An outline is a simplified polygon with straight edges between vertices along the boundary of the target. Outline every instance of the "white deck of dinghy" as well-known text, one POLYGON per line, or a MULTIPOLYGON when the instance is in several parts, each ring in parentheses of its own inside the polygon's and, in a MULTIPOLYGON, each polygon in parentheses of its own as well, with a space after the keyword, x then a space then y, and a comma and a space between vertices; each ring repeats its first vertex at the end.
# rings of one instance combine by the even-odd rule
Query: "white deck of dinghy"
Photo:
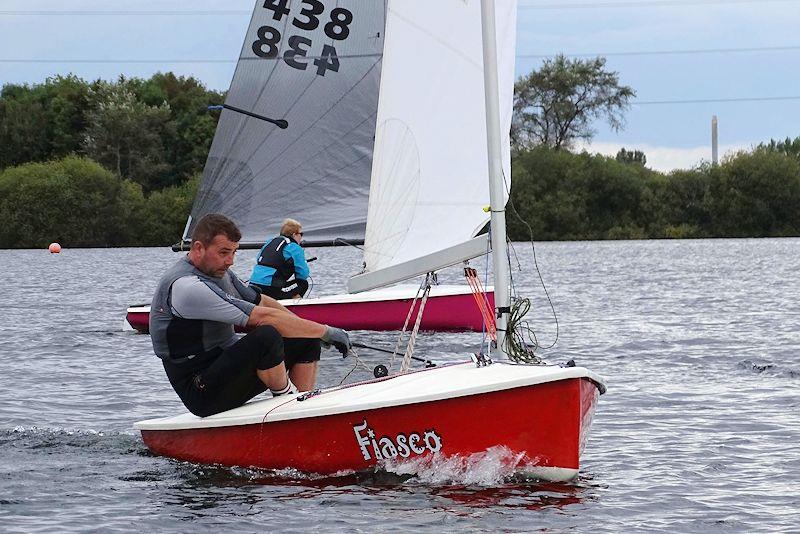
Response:
MULTIPOLYGON (((310 305, 337 304, 402 300, 413 299, 417 293, 419 287, 415 285, 400 285, 356 294, 340 294, 294 300, 279 300, 282 304, 288 307, 310 305)), ((462 295, 471 293, 469 286, 459 285, 440 285, 432 286, 430 298, 462 295)), ((127 311, 131 313, 149 313, 150 309, 149 305, 129 307, 127 311)), ((485 290, 490 293, 494 289, 490 287, 485 290)))
POLYGON ((320 394, 298 402, 296 396, 285 396, 252 401, 238 408, 202 419, 189 413, 178 416, 140 421, 133 426, 140 430, 172 430, 245 425, 289 420, 346 413, 447 399, 504 390, 574 378, 587 377, 602 386, 602 379, 587 369, 580 367, 540 366, 500 363, 478 368, 471 361, 462 363, 441 366, 344 387, 325 390, 320 394))

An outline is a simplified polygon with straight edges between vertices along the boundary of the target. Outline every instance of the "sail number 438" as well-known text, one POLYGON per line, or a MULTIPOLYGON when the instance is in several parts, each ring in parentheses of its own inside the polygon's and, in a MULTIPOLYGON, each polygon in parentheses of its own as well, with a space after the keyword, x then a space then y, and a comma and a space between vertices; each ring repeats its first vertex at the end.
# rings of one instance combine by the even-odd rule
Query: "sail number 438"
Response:
MULTIPOLYGON (((282 34, 277 28, 270 26, 260 26, 257 31, 257 40, 252 43, 252 50, 258 56, 264 58, 276 58, 280 52, 279 45, 282 39, 282 34)), ((309 64, 300 58, 306 57, 313 45, 312 39, 298 35, 290 35, 286 41, 288 48, 283 53, 283 59, 286 64, 298 70, 306 70, 309 64)), ((319 0, 301 0, 301 9, 298 15, 293 18, 291 25, 301 30, 312 31, 318 28, 322 21, 319 17, 325 10, 325 5, 319 0)), ((324 24, 324 34, 332 40, 346 40, 350 31, 349 25, 354 20, 352 12, 344 8, 338 7, 331 10, 329 14, 330 20, 324 24)), ((325 76, 327 70, 338 72, 340 65, 335 46, 324 44, 320 55, 312 63, 317 67, 316 75, 325 76)), ((291 15, 287 0, 264 0, 263 8, 273 12, 272 19, 279 22, 286 16, 291 15)))

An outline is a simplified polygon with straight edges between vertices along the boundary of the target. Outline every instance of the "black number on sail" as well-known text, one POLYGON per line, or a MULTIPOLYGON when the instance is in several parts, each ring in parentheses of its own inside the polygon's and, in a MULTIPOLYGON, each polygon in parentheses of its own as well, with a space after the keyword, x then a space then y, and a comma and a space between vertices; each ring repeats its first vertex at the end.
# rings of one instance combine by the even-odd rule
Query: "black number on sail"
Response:
POLYGON ((342 8, 336 8, 331 11, 331 22, 325 25, 324 30, 326 35, 330 38, 336 40, 345 40, 349 35, 349 30, 348 26, 353 20, 353 15, 349 10, 342 8))
POLYGON ((277 56, 279 51, 277 45, 281 39, 281 33, 275 28, 268 26, 261 26, 257 32, 258 40, 253 43, 252 48, 254 53, 258 56, 264 58, 273 58, 277 56), (265 51, 264 49, 265 45, 269 48, 265 51))
POLYGON ((320 21, 317 16, 323 13, 325 7, 323 3, 318 0, 302 0, 302 4, 308 4, 310 8, 301 9, 300 15, 307 17, 308 21, 302 21, 295 17, 292 23, 294 26, 304 30, 310 31, 316 29, 319 25, 320 21))
POLYGON ((301 70, 305 70, 307 67, 307 63, 298 61, 294 59, 297 56, 305 57, 312 44, 311 39, 295 35, 288 38, 288 45, 292 48, 284 53, 284 61, 291 67, 301 70), (309 47, 305 50, 300 48, 301 44, 309 47))
POLYGON ((321 55, 313 62, 316 67, 317 65, 317 75, 324 76, 327 69, 338 73, 340 64, 335 47, 328 45, 324 45, 321 55))
POLYGON ((288 0, 265 0, 263 6, 266 9, 274 11, 273 20, 280 21, 284 15, 287 15, 291 12, 287 5, 288 0))

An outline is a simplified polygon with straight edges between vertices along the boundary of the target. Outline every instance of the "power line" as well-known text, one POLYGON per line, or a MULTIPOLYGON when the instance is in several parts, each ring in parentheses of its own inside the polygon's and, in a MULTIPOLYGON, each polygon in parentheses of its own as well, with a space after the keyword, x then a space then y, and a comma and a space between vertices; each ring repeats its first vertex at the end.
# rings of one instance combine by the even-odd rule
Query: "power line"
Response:
POLYGON ((0 15, 5 16, 37 16, 41 15, 48 16, 150 16, 198 16, 239 15, 248 15, 253 12, 249 10, 211 10, 199 11, 177 10, 168 11, 142 10, 115 11, 111 10, 78 11, 56 10, 49 11, 0 11, 0 15))
POLYGON ((768 2, 779 3, 796 2, 800 0, 682 0, 655 0, 651 2, 626 1, 606 2, 587 3, 589 2, 563 3, 558 3, 531 5, 519 5, 518 10, 551 10, 576 9, 619 8, 636 8, 669 7, 677 6, 684 7, 692 7, 710 5, 739 4, 762 4, 768 2))
MULTIPOLYGON (((711 5, 742 4, 785 3, 796 2, 800 0, 655 0, 647 2, 628 0, 621 1, 552 3, 519 5, 518 10, 552 10, 575 9, 620 8, 687 7, 711 5)), ((146 16, 198 16, 245 15, 251 14, 252 10, 103 10, 1 10, 0 16, 146 16)))
MULTIPOLYGON (((796 51, 800 50, 800 45, 783 46, 734 48, 671 50, 651 51, 630 51, 608 52, 562 54, 567 57, 599 57, 632 56, 683 55, 764 52, 775 52, 796 51)), ((57 59, 37 58, 0 58, 0 63, 78 63, 82 64, 105 63, 134 64, 132 63, 195 64, 209 63, 214 64, 235 63, 239 58, 221 59, 213 59, 201 58, 189 59, 185 58, 177 59, 88 59, 84 58, 70 59, 61 58, 57 59)), ((544 59, 554 57, 559 54, 517 54, 516 59, 544 59)))
POLYGON ((148 63, 165 64, 185 64, 212 63, 224 64, 225 63, 234 64, 238 61, 238 57, 231 59, 164 59, 160 60, 154 59, 0 59, 0 63, 37 63, 41 64, 54 63, 100 64, 144 64, 148 63))
POLYGON ((745 102, 758 102, 777 101, 800 100, 800 96, 778 96, 774 97, 751 97, 731 98, 709 99, 679 100, 648 101, 634 102, 631 105, 662 105, 685 104, 714 103, 745 102))
MULTIPOLYGON (((712 54, 733 53, 760 52, 770 52, 791 51, 800 50, 800 46, 795 46, 790 46, 755 47, 741 48, 726 48, 704 49, 671 50, 651 51, 629 51, 586 53, 574 53, 570 54, 564 53, 563 55, 567 57, 602 57, 625 56, 642 56, 675 55, 712 54)), ((555 57, 558 54, 517 54, 516 58, 535 59, 539 59, 555 57)))

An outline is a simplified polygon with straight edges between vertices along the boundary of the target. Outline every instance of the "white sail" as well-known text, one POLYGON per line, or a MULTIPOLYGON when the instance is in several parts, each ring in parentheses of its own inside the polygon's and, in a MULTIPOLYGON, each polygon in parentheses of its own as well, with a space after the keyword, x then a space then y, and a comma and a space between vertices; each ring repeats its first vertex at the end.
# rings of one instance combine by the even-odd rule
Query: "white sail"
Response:
MULTIPOLYGON (((463 244, 476 235, 488 222, 489 188, 483 72, 480 0, 389 0, 366 234, 364 259, 366 273, 374 273, 463 244)), ((500 112, 503 137, 503 173, 510 189, 510 130, 513 94, 516 26, 516 0, 501 0, 496 8, 500 112)), ((422 262, 420 273, 428 268, 422 262)))
POLYGON ((243 233, 243 243, 260 243, 276 234, 283 218, 292 217, 301 220, 308 241, 363 239, 366 216, 381 68, 386 7, 383 0, 257 0, 252 17, 212 145, 184 239, 191 233, 194 224, 205 213, 220 212, 236 220, 243 233), (289 127, 282 129, 262 118, 287 120, 289 127))

